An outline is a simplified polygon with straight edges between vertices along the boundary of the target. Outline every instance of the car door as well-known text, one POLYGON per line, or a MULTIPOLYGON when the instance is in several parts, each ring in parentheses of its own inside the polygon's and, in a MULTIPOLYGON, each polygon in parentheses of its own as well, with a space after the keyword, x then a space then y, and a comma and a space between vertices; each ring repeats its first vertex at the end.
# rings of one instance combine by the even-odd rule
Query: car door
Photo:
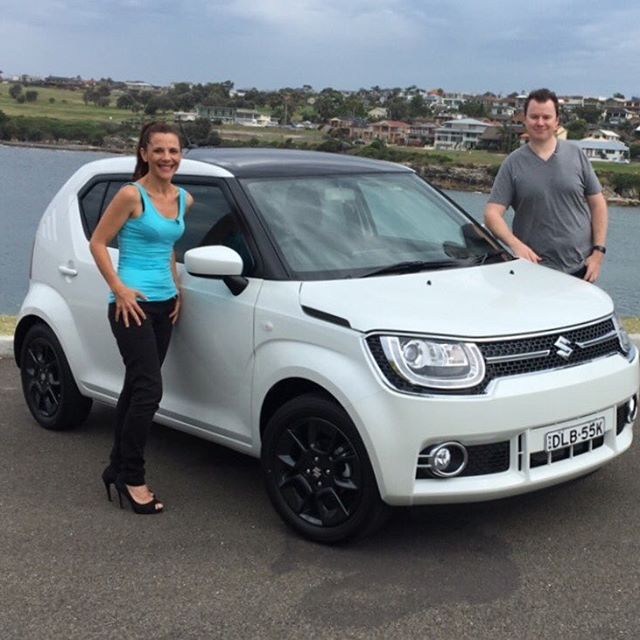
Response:
MULTIPOLYGON (((84 354, 82 370, 76 372, 80 385, 90 391, 91 395, 111 400, 116 399, 122 386, 124 375, 124 367, 106 316, 110 289, 99 272, 89 249, 89 240, 102 214, 117 191, 128 181, 127 175, 113 174, 96 175, 81 190, 71 207, 78 208, 77 216, 71 215, 71 220, 81 220, 74 242, 73 256, 62 256, 60 268, 64 282, 64 295, 71 308, 84 354)), ((118 261, 117 240, 113 240, 108 249, 114 266, 118 261)))
POLYGON ((251 443, 251 391, 254 363, 254 309, 263 280, 251 276, 255 263, 248 238, 231 195, 223 180, 210 179, 197 181, 182 180, 176 181, 193 195, 195 203, 186 218, 186 232, 175 248, 182 284, 182 305, 180 318, 174 329, 171 343, 163 369, 163 398, 159 414, 177 426, 196 433, 204 431, 227 444, 241 448, 251 443), (182 263, 184 252, 191 248, 217 244, 229 246, 241 255, 249 285, 236 297, 222 280, 196 277, 187 273, 182 263))

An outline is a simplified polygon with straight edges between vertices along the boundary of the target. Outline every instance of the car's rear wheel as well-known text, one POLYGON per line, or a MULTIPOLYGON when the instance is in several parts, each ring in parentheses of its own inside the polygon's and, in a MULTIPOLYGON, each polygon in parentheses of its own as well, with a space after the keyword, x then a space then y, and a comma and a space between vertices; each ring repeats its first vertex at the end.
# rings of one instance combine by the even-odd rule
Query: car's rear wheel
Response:
POLYGON ((262 451, 262 463, 268 494, 276 510, 286 523, 300 534, 317 542, 334 543, 369 534, 384 522, 391 509, 381 500, 373 471, 365 448, 355 426, 342 407, 332 400, 317 394, 305 394, 286 403, 271 418, 265 430, 262 451))
POLYGON ((92 404, 92 400, 81 395, 76 384, 61 346, 53 331, 45 324, 39 323, 29 329, 24 339, 20 354, 21 381, 25 401, 36 421, 43 427, 50 430, 62 430, 71 429, 79 425, 86 419, 92 404))

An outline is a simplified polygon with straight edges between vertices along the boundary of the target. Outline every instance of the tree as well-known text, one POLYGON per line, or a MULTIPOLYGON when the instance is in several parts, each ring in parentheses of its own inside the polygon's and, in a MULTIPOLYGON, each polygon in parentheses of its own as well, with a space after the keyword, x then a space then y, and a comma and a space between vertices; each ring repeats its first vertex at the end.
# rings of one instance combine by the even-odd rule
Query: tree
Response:
POLYGON ((136 101, 131 94, 121 94, 117 100, 116 105, 118 109, 128 109, 133 110, 134 106, 136 105, 136 101))
POLYGON ((18 96, 22 93, 23 88, 21 84, 19 83, 15 83, 10 86, 9 90, 9 94, 12 98, 17 100, 18 96))
POLYGON ((403 97, 395 96, 385 103, 387 110, 390 119, 403 121, 409 118, 409 111, 410 109, 409 104, 403 97))
POLYGON ((25 98, 27 102, 33 102, 37 101, 38 95, 38 91, 34 90, 27 90, 25 94, 25 98))
POLYGON ((331 88, 325 88, 319 94, 314 105, 315 109, 324 121, 342 114, 344 103, 344 96, 338 91, 331 88))
POLYGON ((199 118, 192 122, 184 123, 182 130, 188 144, 193 145, 202 145, 207 143, 212 129, 212 122, 206 118, 199 118))
POLYGON ((587 122, 583 119, 577 118, 566 124, 566 128, 568 133, 568 139, 581 139, 585 137, 587 130, 588 126, 587 122))
POLYGON ((411 118, 415 118, 424 117, 430 114, 430 108, 426 102, 421 94, 417 93, 410 99, 409 105, 409 114, 411 118))
POLYGON ((601 118, 602 112, 598 107, 594 106, 586 106, 582 107, 577 107, 575 111, 576 116, 590 124, 597 124, 601 118))
POLYGON ((471 100, 464 103, 459 107, 459 111, 469 117, 476 118, 484 117, 486 115, 484 106, 482 102, 478 101, 471 100))

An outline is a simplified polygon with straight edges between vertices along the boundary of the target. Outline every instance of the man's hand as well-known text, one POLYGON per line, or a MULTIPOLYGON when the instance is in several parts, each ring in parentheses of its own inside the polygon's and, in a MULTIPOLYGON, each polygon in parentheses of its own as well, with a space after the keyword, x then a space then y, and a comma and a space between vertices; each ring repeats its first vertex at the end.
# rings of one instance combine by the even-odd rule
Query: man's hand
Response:
POLYGON ((586 271, 583 279, 591 283, 595 283, 599 277, 604 259, 604 255, 601 251, 595 250, 591 254, 585 261, 586 271))
POLYGON ((534 263, 539 263, 541 259, 530 247, 521 241, 516 239, 510 246, 511 250, 518 257, 530 261, 534 263))

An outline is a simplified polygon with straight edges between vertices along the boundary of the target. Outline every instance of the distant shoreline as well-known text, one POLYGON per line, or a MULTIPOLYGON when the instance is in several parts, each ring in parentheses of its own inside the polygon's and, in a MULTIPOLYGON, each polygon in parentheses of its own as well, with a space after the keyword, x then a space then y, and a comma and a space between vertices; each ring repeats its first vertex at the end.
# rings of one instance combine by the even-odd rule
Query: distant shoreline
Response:
POLYGON ((32 148, 50 150, 82 151, 118 154, 134 153, 134 149, 121 149, 83 144, 63 143, 42 143, 36 142, 14 141, 0 140, 0 146, 32 148))
MULTIPOLYGON (((493 177, 486 169, 485 165, 478 165, 474 167, 448 167, 444 164, 432 169, 424 168, 418 172, 437 187, 442 189, 486 193, 490 193, 493 177), (478 176, 479 173, 487 174, 478 176)), ((47 143, 0 140, 0 146, 32 148, 48 150, 77 151, 85 151, 119 155, 128 154, 134 155, 134 148, 122 149, 81 144, 63 143, 47 143)), ((623 198, 605 187, 603 192, 609 205, 624 207, 635 207, 640 206, 640 199, 623 198)))

